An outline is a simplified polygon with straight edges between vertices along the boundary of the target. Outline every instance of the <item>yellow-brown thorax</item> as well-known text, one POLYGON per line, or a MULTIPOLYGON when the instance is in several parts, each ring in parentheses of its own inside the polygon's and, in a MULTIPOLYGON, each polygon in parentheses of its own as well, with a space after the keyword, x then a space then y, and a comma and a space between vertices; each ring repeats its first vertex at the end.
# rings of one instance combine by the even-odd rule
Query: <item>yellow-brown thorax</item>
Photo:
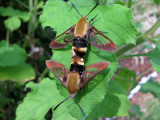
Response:
POLYGON ((77 23, 75 27, 74 34, 75 39, 77 37, 84 38, 88 31, 89 25, 88 21, 86 16, 83 16, 77 23))

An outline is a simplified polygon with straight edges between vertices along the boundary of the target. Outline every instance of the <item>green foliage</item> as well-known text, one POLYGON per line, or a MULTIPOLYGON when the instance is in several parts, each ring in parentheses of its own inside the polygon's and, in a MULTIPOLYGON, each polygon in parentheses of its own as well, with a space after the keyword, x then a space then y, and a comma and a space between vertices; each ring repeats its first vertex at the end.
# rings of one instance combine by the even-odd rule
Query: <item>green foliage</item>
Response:
POLYGON ((15 66, 11 66, 3 67, 0 66, 0 79, 1 81, 10 80, 17 82, 25 82, 29 80, 31 80, 35 78, 35 73, 33 67, 30 65, 25 63, 20 65, 15 66))
POLYGON ((31 88, 31 92, 26 96, 23 102, 18 106, 16 114, 16 120, 44 120, 45 115, 48 111, 50 108, 55 106, 61 101, 64 99, 59 93, 59 91, 57 90, 55 81, 48 79, 50 78, 45 78, 38 84, 34 84, 36 83, 31 82, 26 85, 26 88, 31 88))
POLYGON ((145 54, 142 54, 142 56, 148 56, 153 68, 155 68, 153 69, 159 72, 160 72, 160 40, 159 40, 155 49, 155 50, 152 51, 145 54))
POLYGON ((25 22, 27 22, 28 21, 30 17, 30 13, 26 12, 23 12, 19 10, 16 10, 11 7, 3 8, 5 7, 0 7, 0 15, 6 17, 4 16, 9 16, 9 17, 8 19, 4 21, 6 29, 10 31, 10 32, 14 32, 13 31, 18 29, 21 25, 21 20, 19 19, 21 19, 25 22))
POLYGON ((27 60, 27 55, 24 49, 20 48, 17 44, 12 44, 14 45, 10 46, 4 41, 1 41, 0 44, 0 79, 1 81, 10 80, 17 82, 24 82, 28 80, 34 79, 35 77, 35 73, 31 65, 25 63, 26 58, 27 60))
POLYGON ((16 44, 14 44, 11 46, 10 46, 5 42, 7 41, 1 41, 0 44, 0 66, 4 67, 9 66, 16 66, 21 64, 24 63, 27 58, 27 54, 25 50, 21 48, 16 44))
POLYGON ((155 49, 155 50, 148 53, 145 54, 149 57, 149 58, 153 68, 157 71, 160 72, 160 40, 159 40, 155 49))
MULTIPOLYGON (((91 24, 97 28, 99 30, 107 33, 106 35, 115 42, 115 44, 119 46, 119 45, 131 43, 135 44, 135 41, 137 32, 131 20, 132 19, 132 15, 131 10, 123 6, 117 4, 115 5, 107 6, 103 6, 99 5, 88 17, 89 21, 90 20, 98 14, 98 15, 91 24)), ((70 2, 64 2, 60 0, 50 0, 46 2, 46 3, 43 10, 43 14, 41 15, 40 20, 42 24, 43 27, 49 26, 53 28, 56 31, 58 36, 60 34, 70 27, 77 23, 77 22, 80 18, 78 14, 71 4, 70 2)), ((95 2, 91 0, 87 2, 83 0, 84 1, 73 1, 73 2, 79 11, 82 15, 86 15, 93 7, 95 4, 95 2), (88 5, 89 6, 91 7, 89 9, 88 5)))
POLYGON ((10 17, 12 18, 7 18, 9 19, 5 20, 5 23, 4 21, 5 25, 6 29, 7 29, 11 32, 13 32, 13 31, 18 29, 21 25, 21 22, 19 18, 17 17, 10 17))
POLYGON ((140 107, 137 105, 132 105, 131 107, 132 111, 133 109, 134 115, 139 117, 142 116, 143 112, 140 111, 140 107))
POLYGON ((159 99, 160 95, 160 83, 158 82, 156 82, 151 79, 145 84, 142 84, 141 86, 141 90, 140 91, 144 93, 148 93, 149 92, 155 96, 153 97, 158 97, 159 99))
POLYGON ((146 111, 148 112, 144 112, 142 118, 141 116, 140 120, 159 120, 160 118, 160 113, 159 115, 160 107, 160 100, 158 99, 152 99, 154 100, 150 100, 150 101, 146 103, 146 111))
POLYGON ((13 17, 17 17, 21 19, 25 22, 27 22, 28 21, 30 17, 30 13, 26 12, 23 12, 19 10, 13 9, 12 7, 8 7, 4 8, 5 7, 0 7, 0 15, 5 17, 8 16, 13 17))
POLYGON ((155 3, 158 4, 160 3, 160 0, 154 0, 155 3))
MULTIPOLYGON (((109 118, 115 116, 126 116, 128 113, 128 111, 130 107, 128 99, 128 95, 125 91, 121 85, 114 81, 110 81, 109 84, 109 89, 108 89, 104 99, 99 103, 95 105, 93 109, 92 110, 91 114, 87 117, 87 120, 93 120, 95 118, 100 118, 104 116, 109 117, 109 118)), ((94 96, 96 95, 95 93, 94 96)))
POLYGON ((116 81, 123 86, 123 87, 126 91, 127 92, 128 92, 136 86, 136 73, 135 72, 125 68, 122 68, 118 70, 120 71, 120 72, 114 76, 114 80, 116 81))

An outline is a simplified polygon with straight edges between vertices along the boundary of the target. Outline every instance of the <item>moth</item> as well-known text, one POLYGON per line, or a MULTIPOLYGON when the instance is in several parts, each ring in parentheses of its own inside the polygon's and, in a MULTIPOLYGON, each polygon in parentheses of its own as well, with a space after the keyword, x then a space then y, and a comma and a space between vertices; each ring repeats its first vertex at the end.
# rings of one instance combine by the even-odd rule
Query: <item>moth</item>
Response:
POLYGON ((72 51, 74 52, 73 55, 74 56, 74 53, 78 53, 79 51, 81 52, 83 51, 85 53, 87 49, 87 45, 90 44, 91 44, 97 48, 107 51, 108 51, 112 52, 117 50, 117 49, 116 45, 112 42, 112 40, 108 38, 108 37, 103 34, 93 26, 90 24, 94 19, 97 15, 88 22, 87 16, 96 8, 98 4, 95 5, 92 9, 86 16, 82 16, 78 11, 74 5, 73 2, 72 4, 75 9, 79 14, 81 17, 81 19, 76 23, 78 24, 74 25, 58 36, 52 41, 51 42, 49 46, 50 48, 55 49, 63 48, 64 47, 70 43, 73 42, 73 44, 72 51), (82 49, 77 49, 79 48, 84 48, 82 49))
POLYGON ((78 65, 80 61, 81 63, 81 59, 77 58, 75 58, 75 65, 72 70, 67 70, 64 65, 60 63, 55 61, 49 60, 46 61, 46 65, 51 72, 56 76, 67 89, 69 93, 69 97, 67 98, 56 106, 54 109, 55 111, 56 109, 56 108, 70 97, 77 103, 83 114, 84 117, 85 115, 82 109, 78 103, 74 98, 77 93, 79 90, 79 89, 83 87, 97 75, 103 71, 109 64, 110 63, 106 61, 102 62, 99 62, 88 66, 85 71, 82 72, 82 76, 81 77, 78 69, 81 68, 78 65))

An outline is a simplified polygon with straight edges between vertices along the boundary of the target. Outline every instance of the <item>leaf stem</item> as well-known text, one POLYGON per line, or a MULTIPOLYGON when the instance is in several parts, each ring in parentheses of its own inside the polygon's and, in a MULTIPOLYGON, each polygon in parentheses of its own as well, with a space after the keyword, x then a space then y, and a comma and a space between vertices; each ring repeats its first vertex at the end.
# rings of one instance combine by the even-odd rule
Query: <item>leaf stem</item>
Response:
POLYGON ((41 75, 38 79, 40 81, 43 79, 48 72, 48 68, 46 67, 44 71, 43 71, 41 75))
POLYGON ((160 38, 160 33, 158 34, 157 34, 152 38, 155 39, 160 38))
POLYGON ((9 29, 8 31, 7 29, 6 36, 6 42, 9 46, 10 33, 9 29))
POLYGON ((144 36, 142 35, 138 37, 136 41, 136 45, 132 44, 129 44, 125 46, 120 49, 115 53, 116 57, 119 57, 120 56, 129 50, 133 48, 138 45, 139 45, 145 41, 144 36))
POLYGON ((128 6, 127 4, 128 8, 131 8, 132 2, 132 0, 128 0, 128 6))
POLYGON ((139 75, 137 77, 137 81, 139 79, 147 73, 152 70, 154 69, 152 67, 143 72, 139 75))
POLYGON ((28 9, 30 8, 25 4, 19 0, 15 0, 24 7, 28 9))
POLYGON ((160 28, 160 17, 159 17, 156 23, 147 31, 146 32, 147 35, 153 34, 158 28, 159 26, 160 28))

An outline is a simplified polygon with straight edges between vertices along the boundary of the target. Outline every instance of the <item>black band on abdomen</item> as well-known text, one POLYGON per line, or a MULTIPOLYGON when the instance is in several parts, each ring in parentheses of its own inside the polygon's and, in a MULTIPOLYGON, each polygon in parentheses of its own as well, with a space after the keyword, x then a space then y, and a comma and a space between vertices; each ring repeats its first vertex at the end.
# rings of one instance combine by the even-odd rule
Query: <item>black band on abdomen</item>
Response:
POLYGON ((70 71, 75 72, 79 72, 80 74, 81 75, 84 70, 84 66, 82 65, 80 65, 76 63, 72 64, 71 63, 70 71))

